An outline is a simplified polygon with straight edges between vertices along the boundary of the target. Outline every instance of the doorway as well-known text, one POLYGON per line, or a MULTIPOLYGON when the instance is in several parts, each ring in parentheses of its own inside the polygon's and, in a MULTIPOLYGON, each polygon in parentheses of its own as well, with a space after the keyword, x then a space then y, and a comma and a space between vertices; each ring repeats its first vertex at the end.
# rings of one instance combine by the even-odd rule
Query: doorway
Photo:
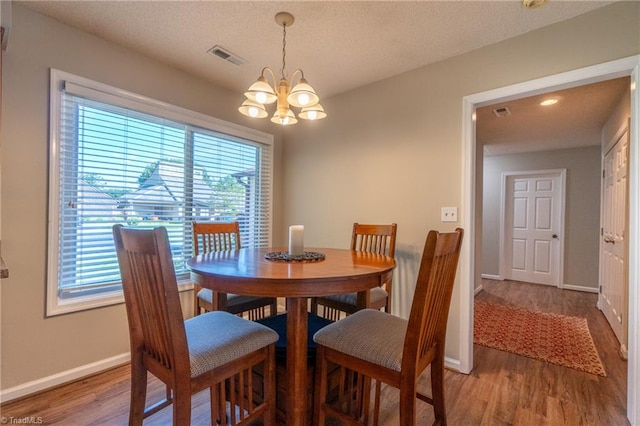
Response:
MULTIPOLYGON (((460 366, 462 372, 470 372, 473 367, 473 297, 476 283, 480 281, 480 269, 477 264, 479 253, 477 241, 481 241, 481 231, 478 227, 477 219, 481 213, 481 203, 476 202, 476 190, 479 186, 478 174, 482 169, 482 151, 476 147, 474 118, 476 108, 509 99, 514 99, 566 88, 578 86, 624 76, 631 76, 631 97, 629 206, 630 204, 629 245, 630 259, 636 259, 640 243, 640 233, 638 219, 640 215, 640 143, 638 138, 640 101, 640 95, 636 89, 640 78, 640 55, 531 81, 466 97, 463 100, 463 149, 464 153, 463 170, 463 189, 462 226, 469 230, 469 236, 461 256, 461 266, 460 275, 462 288, 460 301, 462 317, 460 339, 460 366)), ((640 340, 637 332, 640 328, 640 316, 635 309, 630 309, 629 328, 629 353, 627 391, 627 415, 632 425, 640 421, 640 340)), ((629 287, 629 305, 633 308, 640 306, 640 288, 635 284, 629 287)), ((628 269, 630 283, 637 283, 640 276, 640 265, 636 262, 630 262, 628 269)))

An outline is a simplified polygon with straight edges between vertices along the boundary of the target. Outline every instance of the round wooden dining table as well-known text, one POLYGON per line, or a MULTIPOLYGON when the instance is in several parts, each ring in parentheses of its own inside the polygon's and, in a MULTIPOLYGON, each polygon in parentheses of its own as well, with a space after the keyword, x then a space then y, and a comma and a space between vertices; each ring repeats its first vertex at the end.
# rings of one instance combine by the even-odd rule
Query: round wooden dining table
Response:
MULTIPOLYGON (((369 290, 390 280, 395 266, 394 258, 382 255, 350 250, 327 248, 305 248, 310 254, 324 253, 324 259, 312 261, 293 261, 269 260, 265 257, 270 253, 285 252, 285 248, 244 248, 236 250, 208 253, 191 258, 187 262, 193 282, 215 292, 267 297, 286 297, 287 321, 287 351, 286 358, 287 380, 287 391, 289 395, 305 395, 307 387, 307 299, 311 297, 358 292, 357 303, 362 308, 368 307, 370 301, 369 290)), ((291 426, 306 424, 307 398, 289 397, 286 403, 286 425, 291 426)))

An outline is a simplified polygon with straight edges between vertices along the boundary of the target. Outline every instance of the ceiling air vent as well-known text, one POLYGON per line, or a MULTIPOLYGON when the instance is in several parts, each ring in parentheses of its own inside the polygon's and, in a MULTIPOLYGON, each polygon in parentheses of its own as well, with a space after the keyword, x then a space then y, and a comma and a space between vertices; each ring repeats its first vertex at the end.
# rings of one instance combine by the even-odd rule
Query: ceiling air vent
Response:
POLYGON ((505 117, 511 115, 511 112, 508 107, 500 107, 493 109, 494 116, 501 118, 501 117, 505 117))
POLYGON ((208 54, 209 53, 225 60, 234 64, 238 66, 243 64, 247 62, 247 61, 218 45, 217 45, 208 50, 208 54))

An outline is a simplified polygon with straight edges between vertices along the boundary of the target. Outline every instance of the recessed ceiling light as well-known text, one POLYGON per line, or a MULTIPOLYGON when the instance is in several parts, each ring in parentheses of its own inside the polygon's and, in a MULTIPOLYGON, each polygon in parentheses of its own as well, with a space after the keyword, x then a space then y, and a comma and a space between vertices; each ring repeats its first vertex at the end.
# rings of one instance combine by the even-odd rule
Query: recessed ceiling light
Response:
POLYGON ((556 104, 559 101, 556 99, 548 99, 543 101, 539 104, 542 106, 548 106, 556 104))

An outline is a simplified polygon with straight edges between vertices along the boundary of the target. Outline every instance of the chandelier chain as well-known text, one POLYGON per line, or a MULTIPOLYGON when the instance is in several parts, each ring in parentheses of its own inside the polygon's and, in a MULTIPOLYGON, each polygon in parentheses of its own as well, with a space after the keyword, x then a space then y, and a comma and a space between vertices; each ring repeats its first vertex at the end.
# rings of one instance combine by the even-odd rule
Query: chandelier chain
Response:
POLYGON ((282 57, 281 79, 285 79, 286 56, 286 24, 283 24, 283 38, 282 57))

